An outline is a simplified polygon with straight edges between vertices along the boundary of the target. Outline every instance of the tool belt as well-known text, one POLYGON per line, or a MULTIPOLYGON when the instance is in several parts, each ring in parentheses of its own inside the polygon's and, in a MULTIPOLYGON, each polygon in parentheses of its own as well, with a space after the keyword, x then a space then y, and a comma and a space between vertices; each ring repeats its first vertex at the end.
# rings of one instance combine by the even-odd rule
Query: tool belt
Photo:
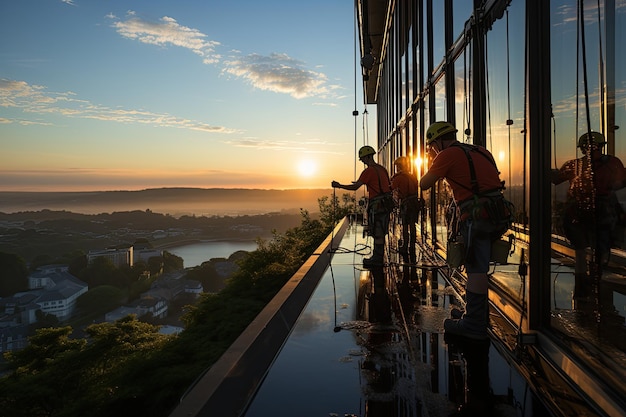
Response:
POLYGON ((493 239, 497 239, 511 227, 513 220, 513 205, 510 201, 506 200, 499 189, 473 196, 473 197, 458 204, 459 216, 459 221, 471 221, 472 233, 476 236, 480 236, 484 237, 487 235, 493 239))

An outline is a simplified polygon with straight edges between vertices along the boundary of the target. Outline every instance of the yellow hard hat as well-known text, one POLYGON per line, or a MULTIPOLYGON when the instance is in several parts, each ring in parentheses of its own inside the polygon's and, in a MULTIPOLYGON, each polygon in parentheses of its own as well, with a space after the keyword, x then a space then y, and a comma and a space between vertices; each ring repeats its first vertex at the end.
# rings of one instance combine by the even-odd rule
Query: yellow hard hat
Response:
POLYGON ((580 136, 578 142, 578 148, 587 148, 590 143, 594 143, 599 146, 606 144, 604 137, 601 133, 597 132, 589 132, 591 133, 586 133, 580 136), (590 140, 589 138, 590 135, 590 140))
POLYGON ((366 156, 376 154, 376 152, 373 147, 367 145, 362 147, 359 150, 359 159, 361 159, 366 156))
POLYGON ((445 134, 458 131, 451 123, 442 121, 438 121, 433 123, 428 129, 426 135, 426 143, 430 144, 445 134))

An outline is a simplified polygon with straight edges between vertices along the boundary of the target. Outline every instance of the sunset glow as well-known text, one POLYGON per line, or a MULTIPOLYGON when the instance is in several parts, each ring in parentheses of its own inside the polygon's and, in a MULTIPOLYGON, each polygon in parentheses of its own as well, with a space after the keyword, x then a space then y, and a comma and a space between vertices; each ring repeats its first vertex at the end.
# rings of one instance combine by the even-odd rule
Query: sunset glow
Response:
POLYGON ((165 187, 236 188, 271 188, 328 187, 333 178, 353 179, 355 133, 353 103, 363 103, 362 90, 354 87, 354 50, 353 3, 327 0, 284 7, 284 3, 250 2, 245 8, 235 2, 156 2, 141 0, 132 4, 105 2, 41 2, 34 9, 29 2, 8 2, 2 6, 0 25, 12 40, 5 40, 0 61, 0 142, 0 191, 77 191, 132 190, 165 187), (310 33, 318 33, 315 44, 310 43, 310 33), (318 27, 321 20, 327 23, 321 32, 318 27), (301 159, 302 154, 315 156, 301 159))
POLYGON ((310 160, 303 160, 299 162, 298 167, 298 171, 301 176, 306 177, 311 177, 315 175, 317 171, 317 165, 314 161, 310 160))

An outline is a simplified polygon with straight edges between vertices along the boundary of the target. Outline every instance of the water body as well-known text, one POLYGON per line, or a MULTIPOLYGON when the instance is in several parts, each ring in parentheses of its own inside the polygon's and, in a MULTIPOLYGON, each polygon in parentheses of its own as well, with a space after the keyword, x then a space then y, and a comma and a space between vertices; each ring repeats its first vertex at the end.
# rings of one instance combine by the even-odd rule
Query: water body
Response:
POLYGON ((249 251, 253 251, 257 249, 257 243, 254 241, 207 241, 168 248, 165 250, 180 257, 183 259, 185 268, 199 266, 204 262, 214 258, 227 258, 232 254, 240 250, 249 251))

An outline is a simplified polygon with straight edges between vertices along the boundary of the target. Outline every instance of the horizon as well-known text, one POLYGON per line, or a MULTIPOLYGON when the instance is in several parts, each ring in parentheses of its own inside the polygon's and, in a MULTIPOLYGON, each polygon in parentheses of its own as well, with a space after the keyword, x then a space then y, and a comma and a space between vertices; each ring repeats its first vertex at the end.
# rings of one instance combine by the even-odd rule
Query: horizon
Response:
POLYGON ((117 192, 134 192, 158 190, 229 190, 256 191, 289 191, 308 190, 312 191, 323 190, 327 190, 332 191, 332 187, 304 187, 282 188, 260 188, 238 187, 201 187, 169 186, 171 187, 164 186, 162 187, 156 187, 132 189, 107 189, 97 190, 93 189, 87 190, 46 190, 42 191, 36 190, 0 190, 0 193, 94 193, 117 192))
POLYGON ((9 214, 44 211, 65 211, 81 214, 96 214, 132 211, 149 211, 179 217, 185 215, 207 216, 220 215, 254 215, 305 209, 312 213, 319 211, 319 197, 332 195, 333 189, 294 189, 284 190, 276 189, 208 188, 188 188, 174 187, 137 190, 36 192, 28 191, 0 191, 0 213, 9 214))
POLYGON ((356 62, 357 48, 355 40, 353 3, 324 0, 314 4, 286 1, 194 2, 182 4, 162 1, 140 0, 129 10, 127 4, 63 0, 40 3, 34 9, 29 2, 3 2, 0 24, 11 37, 3 37, 0 65, 0 133, 4 147, 0 159, 0 189, 7 192, 86 192, 148 189, 161 187, 272 189, 329 188, 332 180, 347 182, 355 179, 357 161, 355 148, 370 141, 368 131, 375 133, 374 118, 368 119, 361 89, 355 84, 361 68, 356 62), (323 32, 318 29, 320 20, 326 22, 323 32))

